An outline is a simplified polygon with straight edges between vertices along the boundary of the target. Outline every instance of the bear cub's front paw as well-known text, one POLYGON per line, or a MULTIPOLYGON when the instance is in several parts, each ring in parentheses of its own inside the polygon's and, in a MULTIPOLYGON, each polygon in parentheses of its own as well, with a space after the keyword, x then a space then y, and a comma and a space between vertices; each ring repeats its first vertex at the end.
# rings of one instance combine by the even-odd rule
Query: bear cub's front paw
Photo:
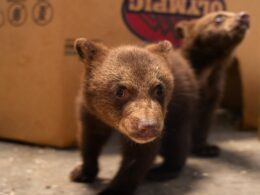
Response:
POLYGON ((110 189, 109 187, 105 189, 99 193, 97 194, 100 195, 132 195, 133 193, 132 189, 130 190, 125 189, 123 190, 119 190, 111 188, 110 189))
POLYGON ((192 152, 195 156, 205 158, 211 158, 218 157, 220 154, 221 150, 218 146, 205 144, 206 145, 200 146, 202 147, 193 148, 192 152))
POLYGON ((172 167, 171 167, 163 164, 153 168, 147 173, 146 178, 148 181, 152 181, 161 182, 173 179, 177 177, 180 174, 181 170, 173 170, 172 167))
POLYGON ((87 172, 83 170, 83 166, 81 165, 76 166, 71 172, 70 175, 70 180, 75 182, 86 183, 91 183, 95 181, 96 177, 96 173, 90 173, 92 174, 85 173, 87 172))

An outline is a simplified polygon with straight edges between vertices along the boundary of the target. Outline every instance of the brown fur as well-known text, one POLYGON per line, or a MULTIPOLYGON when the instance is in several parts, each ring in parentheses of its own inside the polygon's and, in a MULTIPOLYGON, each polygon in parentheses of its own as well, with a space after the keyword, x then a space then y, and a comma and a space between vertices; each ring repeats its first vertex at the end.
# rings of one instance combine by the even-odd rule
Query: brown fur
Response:
POLYGON ((174 177, 183 169, 189 150, 190 132, 194 108, 197 96, 197 84, 193 72, 182 56, 173 51, 171 44, 167 41, 149 45, 143 48, 134 46, 124 46, 110 49, 102 44, 89 41, 85 39, 78 39, 75 44, 80 57, 85 64, 83 76, 77 104, 81 134, 80 139, 83 164, 75 168, 71 174, 71 180, 79 182, 93 182, 98 172, 98 158, 102 148, 114 128, 122 134, 122 154, 123 158, 118 172, 107 188, 99 194, 132 194, 145 176, 150 179, 162 180, 174 177), (160 166, 153 169, 146 175, 160 149, 164 161, 160 166))
POLYGON ((233 54, 235 49, 240 43, 243 40, 245 33, 249 26, 249 15, 244 12, 237 14, 229 12, 214 12, 216 13, 211 13, 199 19, 187 22, 179 23, 176 28, 176 31, 183 40, 183 45, 181 48, 182 53, 190 62, 196 73, 200 89, 200 98, 197 117, 193 131, 193 153, 199 156, 208 157, 218 156, 220 151, 218 147, 209 145, 207 143, 208 133, 213 114, 220 102, 223 92, 227 68, 233 59, 233 54))

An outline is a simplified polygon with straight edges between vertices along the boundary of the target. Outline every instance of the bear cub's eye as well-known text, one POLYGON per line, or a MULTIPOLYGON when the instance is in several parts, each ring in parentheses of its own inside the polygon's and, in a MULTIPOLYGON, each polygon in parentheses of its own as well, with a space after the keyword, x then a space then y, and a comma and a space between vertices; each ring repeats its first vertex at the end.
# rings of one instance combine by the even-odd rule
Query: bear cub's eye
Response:
POLYGON ((155 92, 154 90, 155 94, 155 96, 159 98, 162 98, 164 95, 164 88, 162 84, 158 84, 155 88, 155 92))
POLYGON ((215 19, 215 23, 217 24, 221 24, 224 20, 224 16, 220 14, 216 16, 215 19))
POLYGON ((115 96, 119 99, 127 99, 129 96, 130 95, 129 92, 125 86, 118 86, 115 92, 115 96))

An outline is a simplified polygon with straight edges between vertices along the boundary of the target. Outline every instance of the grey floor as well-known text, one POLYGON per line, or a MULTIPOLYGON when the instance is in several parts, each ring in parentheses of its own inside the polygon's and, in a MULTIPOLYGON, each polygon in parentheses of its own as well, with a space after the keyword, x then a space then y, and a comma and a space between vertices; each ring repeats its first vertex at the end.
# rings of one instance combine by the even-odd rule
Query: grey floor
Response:
MULTIPOLYGON (((162 183, 152 183, 144 182, 137 191, 137 195, 230 195, 260 195, 260 141, 256 139, 256 132, 249 132, 237 131, 230 122, 221 120, 213 126, 213 131, 210 137, 211 141, 220 145, 223 151, 219 158, 211 159, 199 159, 190 157, 186 167, 182 174, 178 179, 162 183)), ((101 166, 100 181, 92 185, 86 185, 69 182, 68 175, 71 169, 80 162, 79 153, 75 150, 61 150, 16 144, 5 142, 0 142, 0 195, 58 195, 62 194, 69 195, 89 195, 94 194, 105 186, 115 173, 118 167, 120 159, 118 148, 117 139, 115 136, 105 150, 100 160, 101 166)))

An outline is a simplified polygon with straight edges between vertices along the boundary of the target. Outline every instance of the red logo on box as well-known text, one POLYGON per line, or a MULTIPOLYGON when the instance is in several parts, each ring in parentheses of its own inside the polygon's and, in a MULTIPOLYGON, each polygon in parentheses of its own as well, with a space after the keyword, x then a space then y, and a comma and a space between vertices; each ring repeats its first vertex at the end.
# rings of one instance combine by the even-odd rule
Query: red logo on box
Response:
POLYGON ((125 0, 122 7, 122 12, 123 18, 129 29, 136 35, 143 40, 147 41, 152 42, 158 41, 166 39, 170 41, 177 47, 181 44, 175 34, 174 28, 177 23, 184 20, 189 20, 193 19, 198 18, 207 13, 222 10, 226 10, 226 5, 224 0, 125 0))

